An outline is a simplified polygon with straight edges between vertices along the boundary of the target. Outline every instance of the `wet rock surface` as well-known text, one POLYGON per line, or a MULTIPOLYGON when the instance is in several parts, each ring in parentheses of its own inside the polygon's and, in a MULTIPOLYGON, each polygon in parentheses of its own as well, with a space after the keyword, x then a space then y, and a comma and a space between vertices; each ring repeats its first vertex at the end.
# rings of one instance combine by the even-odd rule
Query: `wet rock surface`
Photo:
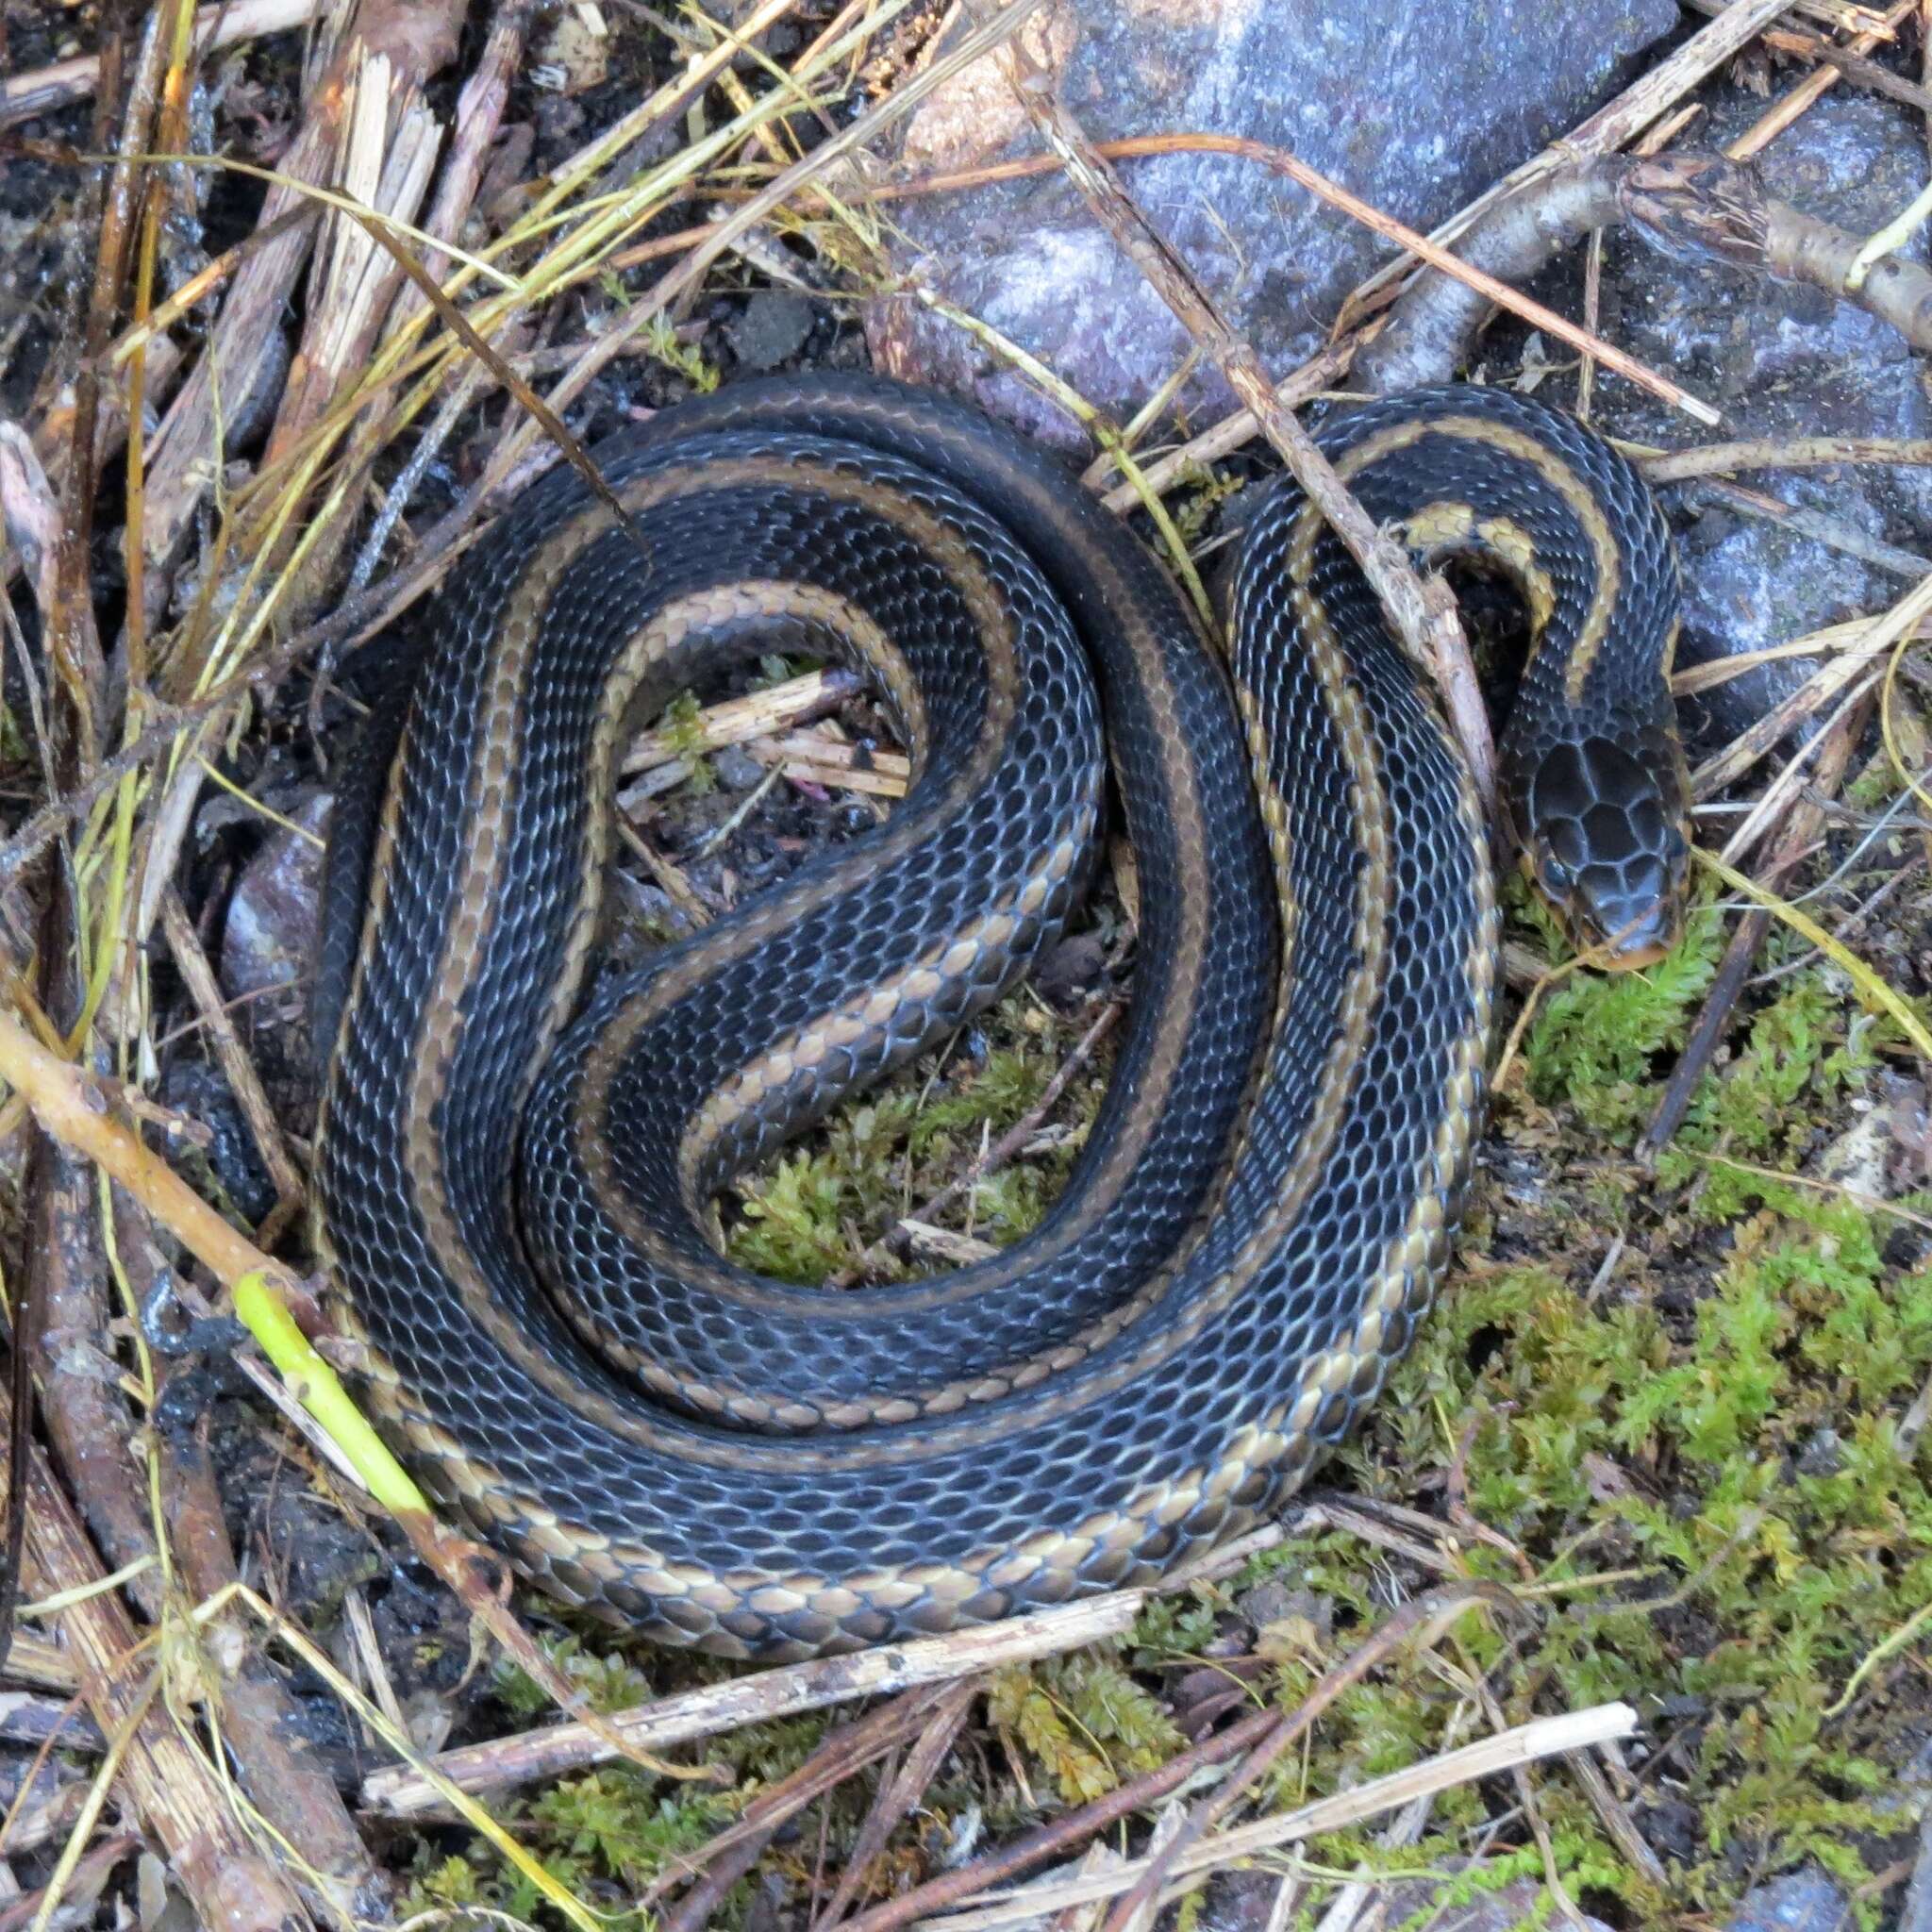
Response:
POLYGON ((276 1092, 291 1081, 301 1085, 312 1072, 309 1023, 309 995, 325 857, 318 841, 325 838, 332 794, 314 791, 280 808, 296 830, 275 825, 243 865, 228 901, 221 933, 219 970, 224 991, 236 1003, 237 1024, 276 1092))
MULTIPOLYGON (((1896 331, 1814 289, 1794 287, 1713 265, 1674 261, 1619 235, 1606 248, 1602 326, 1606 335, 1724 411, 1723 429, 1709 433, 1617 377, 1599 384, 1598 425, 1615 436, 1676 447, 1720 437, 1783 441, 1802 436, 1927 437, 1932 427, 1925 376, 1896 331)), ((1666 490, 1683 560, 1686 628, 1680 664, 1761 649, 1892 603, 1907 586, 1902 575, 1757 517, 1693 487, 1666 490)), ((1858 234, 1880 228, 1919 192, 1924 175, 1924 126, 1905 108, 1842 89, 1826 96, 1757 159, 1771 192, 1798 208, 1858 234)), ((1749 490, 1823 513, 1878 543, 1923 553, 1932 517, 1932 471, 1864 466, 1749 473, 1735 479, 1749 490)), ((1702 699, 1709 729, 1728 737, 1801 684, 1811 663, 1794 658, 1747 674, 1702 699)), ((1766 102, 1739 89, 1716 89, 1707 114, 1686 141, 1700 149, 1721 149, 1764 113, 1766 102)), ((1923 232, 1900 252, 1926 259, 1923 232)), ((1558 272, 1574 291, 1580 273, 1573 264, 1558 272)))
POLYGON ((1840 1888, 1817 1867, 1807 1867, 1753 1889, 1740 1904, 1725 1932, 1836 1932, 1849 1921, 1850 1905, 1840 1888))
MULTIPOLYGON (((1574 124, 1609 94, 1650 43, 1678 23, 1666 0, 1580 0, 1557 9, 1535 0, 1505 0, 1475 14, 1456 0, 1372 0, 1345 9, 1306 0, 1059 0, 1022 32, 1082 125, 1096 140, 1157 130, 1213 129, 1284 146, 1368 199, 1425 229, 1574 124)), ((1075 192, 1057 175, 908 202, 894 213, 908 242, 901 253, 924 284, 1048 362, 1091 402, 1125 415, 1155 392, 1188 354, 1188 338, 1133 266, 1091 222, 1075 192)), ((1390 252, 1381 240, 1254 161, 1193 153, 1131 163, 1131 190, 1270 364, 1286 369, 1316 347, 1344 293, 1390 252)), ((966 393, 1033 432, 1065 443, 1080 440, 1069 419, 962 331, 907 298, 875 304, 868 328, 882 366, 966 393)), ((1031 125, 1001 71, 981 60, 936 92, 909 120, 896 158, 904 175, 955 170, 1039 149, 1031 125)), ((1184 414, 1229 405, 1218 375, 1194 375, 1177 398, 1184 414)))
POLYGON ((289 815, 297 831, 275 827, 245 867, 229 903, 223 933, 221 962, 223 982, 231 996, 258 995, 297 983, 309 968, 325 855, 317 841, 325 837, 331 796, 316 793, 289 815))

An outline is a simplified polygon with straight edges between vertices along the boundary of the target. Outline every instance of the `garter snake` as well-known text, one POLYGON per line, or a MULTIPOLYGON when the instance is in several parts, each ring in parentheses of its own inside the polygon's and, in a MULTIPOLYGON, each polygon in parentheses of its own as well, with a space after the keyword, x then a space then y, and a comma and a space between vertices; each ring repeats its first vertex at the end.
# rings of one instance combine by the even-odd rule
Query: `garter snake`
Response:
MULTIPOLYGON (((633 529, 565 470, 530 490, 454 574, 411 674, 379 708, 338 795, 317 1021, 332 1045, 316 1186, 325 1242, 376 1415, 427 1489, 552 1593, 722 1653, 787 1656, 912 1636, 1148 1577, 1256 1518, 1374 1398, 1429 1303, 1455 1226, 1481 1106, 1497 932, 1486 833, 1457 753, 1352 560, 1295 488, 1275 484, 1250 525, 1230 591, 1230 677, 1163 571, 1048 458, 964 407, 874 379, 750 383, 676 409, 595 452, 633 529), (1010 986, 1077 904, 1108 794, 1109 760, 1140 876, 1135 995, 1109 1090, 1060 1202, 1020 1246, 948 1278, 843 1293, 763 1280, 724 1262, 702 1231, 716 1189, 845 1093, 928 1044, 1010 986), (910 747, 912 788, 890 821, 636 970, 598 974, 591 958, 621 727, 716 662, 783 640, 862 665, 910 747)), ((1674 570, 1663 521, 1627 463, 1570 420, 1526 398, 1453 388, 1340 414, 1319 439, 1371 515, 1427 558, 1468 552, 1516 584, 1536 636, 1502 757, 1509 808, 1541 887, 1613 955, 1641 959, 1667 940, 1684 868, 1683 773, 1662 676, 1677 623, 1674 570)))

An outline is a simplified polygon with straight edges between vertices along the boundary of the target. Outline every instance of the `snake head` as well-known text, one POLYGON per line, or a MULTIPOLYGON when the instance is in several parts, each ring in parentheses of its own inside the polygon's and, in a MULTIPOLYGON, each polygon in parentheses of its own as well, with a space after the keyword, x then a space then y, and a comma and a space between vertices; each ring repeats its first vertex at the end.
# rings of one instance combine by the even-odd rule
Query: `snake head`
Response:
POLYGON ((1641 758, 1606 737, 1557 744, 1542 757, 1532 776, 1521 817, 1525 828, 1524 862, 1534 885, 1557 914, 1577 949, 1606 971, 1632 970, 1652 964, 1674 943, 1681 926, 1689 863, 1689 787, 1682 758, 1673 741, 1661 740, 1653 758, 1641 758))

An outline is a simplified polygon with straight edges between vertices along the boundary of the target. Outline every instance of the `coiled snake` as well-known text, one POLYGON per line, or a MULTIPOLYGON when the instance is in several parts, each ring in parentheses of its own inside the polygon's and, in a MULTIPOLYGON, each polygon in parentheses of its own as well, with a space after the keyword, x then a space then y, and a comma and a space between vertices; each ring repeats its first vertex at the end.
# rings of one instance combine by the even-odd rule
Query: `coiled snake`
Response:
MULTIPOLYGON (((1049 458, 963 407, 870 378, 751 383, 680 408, 595 452, 643 545, 568 471, 538 484, 456 570, 417 667, 365 736, 336 808, 319 1008, 331 1053, 317 1191, 332 1263, 378 1417, 427 1488, 554 1594, 727 1654, 792 1655, 905 1637, 1149 1577, 1265 1511, 1375 1395, 1427 1307, 1447 1254, 1478 1124, 1497 934, 1485 830, 1438 711, 1343 548, 1291 486, 1275 485, 1251 523, 1231 588, 1231 678, 1162 570, 1049 458), (938 1039, 1014 982, 1077 905, 1107 800, 1109 758, 1139 870, 1135 996, 1108 1092, 1061 1200, 1017 1248, 944 1279, 841 1293, 756 1278, 721 1260, 702 1230, 718 1186, 850 1091, 938 1039), (867 668, 911 748, 913 786, 888 824, 627 974, 591 972, 613 756, 625 720, 719 659, 785 640, 867 668)), ((1648 958, 1667 940, 1684 871, 1684 775, 1662 677, 1677 618, 1664 523, 1628 464, 1565 416, 1508 393, 1426 391, 1339 415, 1320 440, 1372 516, 1427 557, 1472 552, 1515 581, 1537 636, 1502 755, 1507 803, 1541 885, 1611 956, 1648 958)))

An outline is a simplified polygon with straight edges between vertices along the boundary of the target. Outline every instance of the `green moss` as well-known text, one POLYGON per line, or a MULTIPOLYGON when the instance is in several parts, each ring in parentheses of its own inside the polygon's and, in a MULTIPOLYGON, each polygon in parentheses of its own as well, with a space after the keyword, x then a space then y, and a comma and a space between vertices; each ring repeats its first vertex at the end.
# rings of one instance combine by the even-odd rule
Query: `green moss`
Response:
POLYGON ((701 716, 702 708, 695 692, 687 690, 671 701, 658 724, 673 753, 679 758, 693 795, 706 795, 716 788, 715 774, 706 751, 706 740, 701 716))
MULTIPOLYGON (((721 373, 706 358, 697 344, 682 340, 677 325, 669 314, 660 313, 651 318, 640 341, 652 358, 689 383, 696 394, 709 394, 717 390, 721 373)), ((633 307, 636 297, 614 273, 607 270, 599 277, 600 287, 620 313, 633 307)))
POLYGON ((1164 1707, 1104 1648, 1027 1666, 1009 1666, 993 1674, 989 1695, 989 1721, 1010 1733, 1049 1776, 1066 1804, 1079 1804, 1111 1791, 1124 1777, 1157 1767, 1182 1749, 1183 1738, 1164 1707))
MULTIPOLYGON (((948 1053, 926 1056, 887 1092, 855 1098, 835 1109, 818 1132, 766 1170, 735 1182, 736 1217, 725 1228, 725 1251, 732 1260, 782 1279, 812 1284, 859 1266, 871 1243, 954 1181, 988 1145, 1036 1108, 1075 1036, 1071 1026, 1045 1013, 1033 994, 1023 991, 999 1003, 977 1024, 990 1044, 983 1061, 960 1064, 948 1053)), ((1003 1166, 955 1198, 940 1223, 1000 1246, 1036 1227, 1062 1184, 1105 1088, 1104 1071, 1091 1071, 1064 1092, 1053 1119, 1065 1130, 1057 1146, 1003 1166)))
MULTIPOLYGON (((1932 1366, 1932 1270, 1889 1270, 1873 1217, 1843 1201, 1743 1176, 1733 1247, 1690 1311, 1672 1317, 1644 1296, 1597 1302, 1543 1268, 1516 1268, 1456 1282, 1353 1460, 1365 1486, 1388 1488, 1390 1470, 1446 1472, 1452 1455, 1436 1417, 1476 1422, 1465 1473, 1470 1509, 1535 1563, 1541 1581, 1583 1581, 1607 1569, 1640 1574, 1548 1613, 1515 1674, 1548 1710, 1622 1698, 1635 1703, 1657 1737, 1688 1745, 1680 1782, 1703 1819, 1709 1853, 1679 1875, 1684 1897, 1716 1907, 1737 1889, 1737 1868, 1721 1854, 1746 1844, 1767 1871, 1811 1855, 1861 1880, 1852 1837, 1884 1827, 1866 1797, 1883 1776, 1870 1755, 1871 1712, 1830 1723, 1824 1715, 1862 1658, 1932 1596, 1932 1459, 1900 1452, 1896 1421, 1932 1366)), ((1386 1680, 1347 1701, 1357 1751, 1377 1761, 1417 1745, 1417 1699, 1386 1680)), ((1614 1854, 1574 1792, 1553 1780, 1547 1797, 1597 1859, 1614 1854)), ((1501 1633, 1465 1623, 1458 1634, 1485 1668, 1500 1657, 1501 1633)), ((1510 1582, 1515 1568, 1497 1552, 1475 1547, 1469 1565, 1510 1582)), ((1644 1909, 1635 1878, 1624 1873, 1612 1888, 1644 1909)))
MULTIPOLYGON (((620 1653, 601 1654, 589 1648, 578 1636, 568 1634, 543 1640, 541 1647, 573 1688, 584 1695, 594 1711, 607 1715, 633 1707, 648 1700, 654 1691, 648 1675, 620 1653)), ((554 1707, 550 1694, 508 1658, 499 1658, 494 1671, 494 1690, 513 1716, 525 1723, 541 1718, 554 1707)))
MULTIPOLYGON (((1690 914, 1681 941, 1657 964, 1644 972, 1614 974, 1573 974, 1546 992, 1523 1045, 1530 1091, 1540 1102, 1567 1101, 1593 1129, 1625 1140, 1633 1137, 1650 1103, 1642 1091, 1657 1055, 1680 1047, 1713 975, 1724 940, 1720 920, 1707 908, 1690 914)), ((1554 927, 1539 903, 1517 880, 1512 900, 1547 937, 1554 927)))

